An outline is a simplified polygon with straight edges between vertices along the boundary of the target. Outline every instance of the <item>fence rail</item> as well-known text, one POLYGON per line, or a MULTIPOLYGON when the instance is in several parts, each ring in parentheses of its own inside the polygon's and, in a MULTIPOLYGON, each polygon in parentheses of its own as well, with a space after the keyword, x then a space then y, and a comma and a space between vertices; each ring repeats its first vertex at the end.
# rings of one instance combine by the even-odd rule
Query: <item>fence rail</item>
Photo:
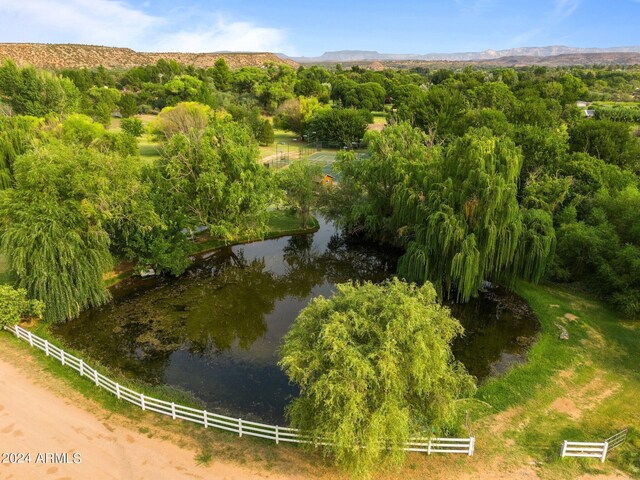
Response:
MULTIPOLYGON (((52 357, 91 380, 96 386, 105 389, 120 399, 136 405, 142 409, 169 416, 173 419, 179 419, 199 424, 207 428, 214 428, 235 433, 241 436, 249 436, 272 440, 278 444, 282 442, 289 443, 303 443, 321 445, 328 445, 311 437, 298 429, 260 423, 213 413, 158 399, 130 389, 104 376, 81 359, 74 356, 20 326, 4 326, 18 338, 26 341, 32 346, 44 351, 46 355, 52 357)), ((446 438, 414 437, 401 448, 406 451, 428 453, 447 453, 473 455, 475 448, 475 438, 446 438)))
POLYGON ((561 458, 568 457, 576 457, 599 458, 603 462, 605 461, 608 448, 608 442, 578 442, 568 441, 564 440, 561 453, 561 458))
POLYGON ((617 433, 605 440, 609 444, 608 449, 610 450, 619 446, 623 444, 626 440, 628 432, 628 428, 626 428, 621 431, 617 433))
POLYGON ((608 452, 624 443, 628 433, 628 429, 624 429, 603 441, 604 442, 582 442, 564 441, 561 452, 561 458, 568 457, 575 457, 598 458, 604 463, 608 452))

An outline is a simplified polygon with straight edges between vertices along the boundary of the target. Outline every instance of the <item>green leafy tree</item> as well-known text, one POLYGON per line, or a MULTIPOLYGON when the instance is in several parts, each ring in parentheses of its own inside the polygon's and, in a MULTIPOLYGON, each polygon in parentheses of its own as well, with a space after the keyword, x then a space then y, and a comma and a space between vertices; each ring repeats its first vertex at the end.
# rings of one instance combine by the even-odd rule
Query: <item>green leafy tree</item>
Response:
POLYGON ((77 203, 60 203, 54 198, 47 196, 39 196, 19 190, 7 190, 0 200, 0 212, 4 221, 0 241, 0 246, 12 269, 18 277, 18 287, 26 289, 30 297, 43 301, 46 305, 44 316, 45 320, 57 322, 76 317, 84 308, 104 304, 111 297, 102 282, 102 275, 111 264, 108 237, 104 231, 89 223, 77 203))
POLYGON ((559 268, 554 272, 559 279, 581 282, 613 304, 621 311, 632 318, 640 314, 640 221, 637 213, 640 206, 640 192, 636 186, 630 186, 619 192, 613 193, 603 190, 599 191, 594 201, 593 209, 581 220, 568 221, 558 228, 558 254, 556 260, 559 268))
POLYGON ((572 151, 577 152, 584 152, 601 159, 608 163, 614 164, 635 171, 640 171, 640 143, 632 135, 628 124, 621 122, 616 122, 608 120, 597 120, 585 119, 573 125, 569 132, 569 144, 572 151))
POLYGON ((0 117, 0 190, 8 188, 12 186, 13 178, 13 164, 18 156, 28 151, 32 146, 40 121, 32 117, 24 117, 20 116, 12 117, 0 117))
POLYGON ((477 130, 457 139, 448 147, 444 156, 436 157, 432 163, 417 166, 394 195, 395 218, 401 231, 405 230, 408 237, 407 249, 399 264, 399 273, 411 280, 420 281, 433 281, 448 297, 454 290, 458 300, 466 301, 477 293, 485 279, 511 286, 517 278, 539 281, 553 252, 555 238, 551 214, 541 210, 521 210, 516 197, 518 180, 522 161, 520 153, 511 140, 492 136, 488 130, 477 130))
POLYGON ((259 130, 256 139, 261 146, 267 146, 273 144, 275 137, 273 127, 271 123, 268 119, 262 119, 259 123, 259 130))
POLYGON ((187 134, 192 130, 202 131, 207 127, 213 114, 212 109, 206 105, 195 102, 183 102, 171 107, 167 107, 162 110, 158 116, 154 126, 157 131, 167 139, 178 133, 187 134))
POLYGON ((312 164, 306 158, 295 162, 278 173, 279 181, 281 187, 286 193, 289 205, 296 209, 301 216, 303 221, 303 228, 307 228, 312 209, 317 205, 320 195, 322 187, 320 181, 322 177, 322 166, 316 163, 312 164))
POLYGON ((121 121, 121 129, 126 133, 134 137, 140 137, 144 132, 144 128, 141 120, 137 118, 123 118, 121 121))
POLYGON ((138 113, 138 107, 137 98, 135 94, 129 93, 124 93, 121 97, 119 103, 119 109, 122 117, 127 118, 132 116, 138 113))
POLYGON ((287 100, 277 109, 274 124, 279 128, 292 131, 301 135, 307 133, 309 129, 309 124, 317 112, 330 108, 322 105, 316 97, 300 97, 287 100))
POLYGON ((240 231, 263 232, 266 212, 273 191, 268 171, 258 162, 259 152, 256 142, 247 128, 227 119, 213 121, 210 126, 201 132, 195 130, 174 135, 166 144, 160 166, 161 173, 167 183, 167 191, 172 191, 191 226, 205 225, 210 227, 212 234, 229 239, 240 231))
POLYGON ((369 156, 359 160, 351 153, 341 153, 334 167, 341 175, 341 181, 330 197, 325 209, 329 215, 337 219, 340 224, 352 232, 364 231, 370 238, 387 243, 398 243, 392 199, 398 185, 402 184, 408 173, 412 164, 426 164, 432 157, 440 152, 428 149, 428 138, 421 130, 412 127, 405 122, 387 127, 381 132, 368 132, 366 138, 369 156))
POLYGON ((84 98, 84 112, 98 122, 105 126, 109 126, 111 122, 111 117, 113 113, 118 107, 121 98, 121 94, 116 88, 102 87, 91 87, 84 98))
POLYGON ((226 62, 224 58, 218 58, 214 64, 214 67, 209 69, 209 73, 213 80, 216 89, 222 91, 228 91, 231 85, 232 73, 226 62))
POLYGON ((315 440, 329 443, 325 448, 334 455, 337 463, 359 474, 370 474, 383 464, 401 466, 406 454, 399 448, 414 435, 427 435, 442 431, 454 423, 457 399, 473 394, 474 383, 461 364, 453 359, 450 344, 463 330, 459 322, 452 317, 449 310, 438 303, 435 289, 428 283, 418 287, 394 279, 381 284, 338 284, 334 295, 329 300, 321 296, 311 301, 302 311, 285 337, 281 352, 280 364, 291 381, 300 386, 300 395, 287 407, 287 415, 292 425, 305 431, 315 440))
POLYGON ((5 98, 16 114, 36 116, 44 116, 50 113, 63 114, 75 111, 79 108, 80 93, 71 80, 45 71, 39 71, 32 67, 19 68, 11 60, 5 60, 0 67, 0 99, 5 98))
POLYGON ((45 318, 56 322, 77 316, 84 308, 103 304, 111 297, 104 286, 102 276, 112 263, 111 247, 119 253, 130 251, 132 233, 148 231, 161 225, 140 181, 139 164, 134 158, 83 147, 79 144, 67 144, 52 142, 19 157, 15 161, 15 188, 5 190, 0 200, 0 246, 18 280, 18 286, 27 290, 29 296, 46 302, 45 318))
POLYGON ((313 140, 317 140, 336 143, 350 147, 353 141, 359 143, 362 139, 368 125, 373 119, 370 113, 362 110, 344 109, 319 110, 309 125, 309 133, 313 136, 313 140))
POLYGON ((45 306, 43 302, 36 300, 28 300, 26 289, 16 289, 7 285, 0 285, 0 328, 7 326, 16 324, 25 318, 42 317, 45 306))

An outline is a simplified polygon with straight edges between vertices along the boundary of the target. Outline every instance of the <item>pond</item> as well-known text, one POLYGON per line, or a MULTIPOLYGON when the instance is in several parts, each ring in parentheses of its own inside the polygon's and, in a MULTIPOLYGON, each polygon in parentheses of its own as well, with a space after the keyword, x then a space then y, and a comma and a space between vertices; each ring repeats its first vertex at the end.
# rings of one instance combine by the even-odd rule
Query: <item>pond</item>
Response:
MULTIPOLYGON (((250 419, 283 424, 285 406, 297 392, 277 365, 279 344, 301 309, 317 295, 331 296, 336 283, 357 280, 381 281, 394 274, 400 252, 341 237, 331 223, 320 219, 320 229, 314 234, 293 236, 225 248, 200 256, 185 274, 178 278, 128 279, 113 287, 113 303, 86 311, 78 319, 55 327, 53 332, 69 345, 131 377, 155 384, 166 384, 188 390, 205 403, 209 411, 250 419)), ((538 323, 527 305, 516 295, 493 289, 466 305, 451 305, 454 314, 466 328, 466 334, 454 344, 454 353, 479 380, 503 371, 514 363, 524 361, 527 347, 537 335, 538 323)))

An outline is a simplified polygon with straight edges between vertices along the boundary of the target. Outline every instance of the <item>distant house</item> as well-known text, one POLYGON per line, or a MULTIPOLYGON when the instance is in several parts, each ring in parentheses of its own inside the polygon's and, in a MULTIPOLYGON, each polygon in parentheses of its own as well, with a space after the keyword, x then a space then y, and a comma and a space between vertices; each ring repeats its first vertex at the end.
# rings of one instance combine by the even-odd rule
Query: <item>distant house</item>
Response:
POLYGON ((595 110, 587 109, 585 110, 584 111, 585 117, 590 118, 595 117, 595 110))
POLYGON ((576 101, 576 106, 582 108, 586 108, 589 104, 590 106, 590 102, 584 101, 576 101))

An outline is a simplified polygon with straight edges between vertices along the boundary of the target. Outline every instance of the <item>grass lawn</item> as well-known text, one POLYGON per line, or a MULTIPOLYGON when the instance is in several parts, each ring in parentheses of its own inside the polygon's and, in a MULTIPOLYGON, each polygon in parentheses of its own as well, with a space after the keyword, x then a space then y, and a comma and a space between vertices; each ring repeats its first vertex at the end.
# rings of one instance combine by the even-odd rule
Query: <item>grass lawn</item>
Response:
POLYGON ((297 134, 293 132, 278 129, 274 129, 274 141, 271 145, 265 146, 260 146, 261 159, 276 154, 276 150, 279 152, 284 151, 286 156, 287 150, 287 143, 289 146, 289 151, 291 156, 297 155, 299 147, 306 145, 297 139, 297 134), (282 141, 286 145, 279 145, 282 141))
POLYGON ((591 106, 615 106, 636 107, 640 107, 640 102, 614 101, 596 101, 592 102, 591 106))
POLYGON ((139 139, 138 144, 139 154, 142 160, 149 163, 155 162, 156 160, 160 159, 160 144, 151 140, 145 137, 147 136, 145 135, 139 139))
POLYGON ((531 350, 526 364, 515 368, 505 376, 493 379, 479 388, 477 399, 484 402, 476 412, 477 423, 476 432, 479 455, 488 455, 505 462, 532 462, 539 474, 546 478, 576 478, 581 474, 610 471, 613 466, 640 476, 640 411, 637 399, 640 394, 640 321, 626 319, 587 295, 556 286, 536 286, 522 283, 517 287, 518 293, 528 301, 542 323, 542 336, 531 350), (632 428, 631 438, 625 445, 611 451, 604 466, 594 459, 560 459, 560 449, 563 440, 600 442, 627 426, 632 428), (559 324, 569 332, 569 340, 559 340, 559 324))

